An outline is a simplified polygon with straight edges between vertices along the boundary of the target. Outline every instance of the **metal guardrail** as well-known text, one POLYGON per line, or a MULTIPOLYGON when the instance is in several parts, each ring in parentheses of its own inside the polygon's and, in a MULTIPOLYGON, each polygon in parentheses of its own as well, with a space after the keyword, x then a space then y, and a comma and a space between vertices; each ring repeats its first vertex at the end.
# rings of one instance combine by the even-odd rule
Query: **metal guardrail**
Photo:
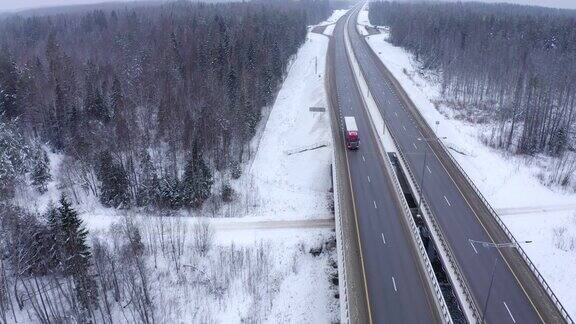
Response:
POLYGON ((438 140, 440 146, 467 181, 471 187, 482 201, 492 216, 500 226, 510 241, 515 244, 517 250, 532 272, 544 289, 548 296, 552 301, 564 319, 568 323, 575 323, 546 281, 519 243, 491 205, 464 170, 448 150, 444 143, 438 140))
MULTIPOLYGON (((472 296, 470 287, 461 269, 459 264, 456 260, 450 244, 446 241, 444 233, 437 221, 425 198, 422 196, 422 192, 417 180, 408 163, 404 153, 397 147, 397 151, 399 154, 403 164, 409 175, 412 185, 416 188, 416 192, 419 196, 420 202, 420 208, 424 210, 429 216, 429 224, 438 235, 439 242, 447 255, 449 265, 454 269, 456 275, 454 279, 449 276, 450 280, 455 279, 460 286, 465 296, 466 303, 471 306, 472 316, 478 321, 480 320, 480 316, 476 302, 472 296)), ((396 146, 397 141, 395 136, 390 130, 390 134, 396 146)), ((447 260, 441 260, 445 262, 447 260)))
POLYGON ((339 282, 340 306, 340 323, 347 324, 349 321, 348 297, 347 284, 347 280, 346 261, 343 244, 344 244, 342 228, 342 219, 340 213, 340 199, 341 199, 339 187, 339 178, 337 175, 337 171, 340 167, 336 155, 336 150, 333 150, 332 162, 335 167, 331 168, 333 180, 334 210, 336 221, 335 223, 337 239, 338 266, 339 282))
MULTIPOLYGON (((419 258, 424 265, 424 269, 428 277, 433 289, 432 289, 439 306, 440 313, 445 323, 453 323, 451 315, 438 282, 436 276, 421 238, 419 230, 413 218, 406 199, 399 199, 402 206, 404 218, 408 223, 413 240, 416 244, 418 251, 419 258)), ((381 152, 387 171, 391 176, 394 187, 399 197, 403 197, 403 192, 398 178, 395 172, 382 142, 378 140, 378 146, 381 152)), ((345 42, 350 54, 350 59, 353 66, 353 72, 357 69, 361 70, 357 62, 349 41, 348 37, 345 37, 345 42), (358 66, 355 70, 354 66, 358 66)), ((379 138, 377 128, 369 112, 367 111, 372 128, 372 131, 376 133, 376 138, 379 138)), ((355 76, 355 80, 361 92, 362 87, 355 76)), ((363 95, 361 95, 362 100, 367 109, 368 106, 363 95)), ((346 36, 348 36, 346 31, 346 36)))
MULTIPOLYGON (((444 296, 438 282, 424 245, 420 235, 420 232, 414 220, 409 206, 406 199, 400 199, 402 205, 405 218, 408 222, 413 238, 416 242, 417 248, 421 258, 424 262, 424 267, 426 272, 432 283, 434 290, 435 297, 443 302, 440 303, 440 309, 442 316, 447 323, 453 323, 452 318, 445 301, 444 296)), ((383 149, 384 158, 386 167, 391 175, 392 181, 399 197, 403 197, 403 191, 390 159, 386 154, 386 150, 383 149)), ((383 147, 382 143, 379 144, 383 147)))

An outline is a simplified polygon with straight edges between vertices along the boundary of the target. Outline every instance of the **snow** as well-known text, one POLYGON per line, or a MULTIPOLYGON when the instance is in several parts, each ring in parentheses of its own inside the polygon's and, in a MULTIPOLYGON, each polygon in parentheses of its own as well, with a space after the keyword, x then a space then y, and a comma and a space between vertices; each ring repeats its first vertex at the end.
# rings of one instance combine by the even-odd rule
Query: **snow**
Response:
MULTIPOLYGON (((242 178, 232 184, 237 192, 244 197, 239 201, 253 201, 252 207, 245 212, 249 216, 286 219, 305 219, 330 217, 330 211, 327 199, 331 185, 330 167, 332 156, 330 123, 328 111, 322 112, 309 112, 310 107, 327 107, 324 85, 325 59, 329 39, 323 35, 309 33, 306 42, 299 51, 296 59, 293 63, 274 104, 259 144, 258 150, 250 167, 242 178), (294 152, 307 149, 305 152, 290 154, 294 152)), ((342 14, 339 10, 332 17, 342 14)))
MULTIPOLYGON (((542 160, 526 158, 505 153, 486 146, 481 142, 480 137, 483 131, 483 126, 451 118, 451 110, 440 105, 437 109, 434 103, 440 98, 439 88, 433 77, 422 74, 410 53, 387 42, 388 35, 383 33, 366 37, 368 42, 383 62, 399 81, 430 125, 440 122, 436 130, 437 136, 447 138, 443 141, 455 158, 489 202, 495 209, 505 211, 500 216, 518 240, 529 240, 533 243, 522 245, 525 250, 570 314, 576 317, 576 284, 573 280, 576 275, 575 263, 576 259, 576 194, 559 188, 547 187, 536 178, 541 171, 542 160)), ((360 23, 367 24, 368 19, 363 10, 359 16, 360 23)))
POLYGON ((320 26, 326 26, 325 30, 324 30, 323 34, 327 36, 331 36, 332 35, 334 30, 335 24, 347 11, 347 10, 340 9, 338 10, 334 10, 332 15, 325 21, 317 25, 320 26))
MULTIPOLYGON (((170 258, 161 257, 153 263, 148 257, 154 300, 161 301, 156 317, 161 322, 205 322, 228 323, 242 322, 291 323, 329 323, 338 321, 339 303, 334 296, 339 288, 331 284, 330 277, 337 272, 332 265, 336 260, 335 246, 316 256, 309 253, 311 248, 317 248, 334 241, 333 218, 330 208, 332 145, 328 112, 309 112, 310 107, 327 107, 324 83, 325 61, 329 37, 309 32, 307 38, 291 64, 285 80, 263 128, 250 146, 258 148, 253 159, 247 163, 240 178, 231 182, 237 200, 229 207, 210 215, 204 208, 201 212, 177 211, 167 217, 156 212, 122 211, 104 208, 90 202, 78 206, 83 220, 91 235, 101 237, 105 241, 112 235, 110 229, 126 216, 142 227, 144 239, 156 235, 158 228, 177 229, 189 236, 197 222, 204 221, 215 231, 214 247, 207 256, 200 258, 192 252, 191 238, 187 239, 182 261, 203 269, 176 272, 170 258), (231 250, 255 255, 263 251, 268 261, 263 270, 258 268, 259 262, 245 262, 240 272, 235 271, 223 296, 215 296, 211 288, 198 283, 197 277, 221 278, 219 266, 229 267, 224 253, 231 250), (266 271, 259 283, 246 283, 253 271, 266 271), (253 293, 253 284, 257 285, 258 296, 253 293)), ((323 24, 333 29, 334 23, 345 11, 338 10, 323 24)))

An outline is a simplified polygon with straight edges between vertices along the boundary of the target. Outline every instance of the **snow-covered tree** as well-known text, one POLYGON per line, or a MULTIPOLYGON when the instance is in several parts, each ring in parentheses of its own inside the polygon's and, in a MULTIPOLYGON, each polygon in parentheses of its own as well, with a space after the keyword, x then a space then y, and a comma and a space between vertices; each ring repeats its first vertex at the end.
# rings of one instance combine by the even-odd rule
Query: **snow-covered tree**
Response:
POLYGON ((35 155, 34 163, 31 176, 32 180, 32 184, 38 192, 43 193, 47 192, 47 183, 53 179, 50 173, 50 162, 47 153, 39 146, 35 155))
POLYGON ((90 265, 92 256, 86 240, 88 232, 84 227, 76 211, 72 208, 71 203, 67 200, 65 196, 62 196, 58 210, 60 218, 60 226, 63 239, 62 246, 63 260, 63 270, 66 275, 72 276, 75 286, 76 295, 80 304, 85 311, 89 311, 95 306, 97 295, 96 284, 91 274, 90 265))
POLYGON ((189 160, 185 168, 184 177, 182 183, 182 195, 186 206, 197 208, 201 206, 206 199, 210 196, 213 182, 211 170, 200 155, 199 155, 189 160))
POLYGON ((101 184, 100 187, 100 200, 103 205, 109 207, 128 207, 130 204, 130 199, 128 185, 129 185, 126 172, 122 166, 114 162, 114 161, 111 155, 108 151, 101 152, 97 174, 99 180, 101 184))
POLYGON ((0 200, 12 198, 17 184, 24 181, 24 175, 28 169, 28 160, 30 155, 30 151, 22 135, 16 129, 12 123, 3 123, 0 115, 0 200))

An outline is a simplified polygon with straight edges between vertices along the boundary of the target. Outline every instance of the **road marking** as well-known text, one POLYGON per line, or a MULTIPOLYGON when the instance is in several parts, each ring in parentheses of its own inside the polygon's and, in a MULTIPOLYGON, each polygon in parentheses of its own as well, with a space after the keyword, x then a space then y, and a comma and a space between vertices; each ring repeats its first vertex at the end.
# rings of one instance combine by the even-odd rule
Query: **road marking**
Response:
POLYGON ((363 162, 365 162, 365 158, 363 154, 362 157, 363 162))
POLYGON ((374 207, 376 209, 377 209, 377 205, 375 201, 373 201, 374 207))
POLYGON ((398 117, 398 115, 396 111, 394 112, 396 117, 398 117))
POLYGON ((383 233, 381 233, 381 237, 382 237, 383 244, 386 244, 386 241, 383 233))
POLYGON ((431 174, 431 171, 429 167, 427 165, 426 167, 427 169, 430 174, 431 174))
POLYGON ((407 131, 406 127, 404 125, 402 126, 405 132, 406 131, 407 131))
POLYGON ((451 206, 450 202, 449 201, 445 195, 444 198, 448 205, 451 206))
POLYGON ((370 184, 371 180, 369 176, 367 176, 367 179, 370 184))
POLYGON ((417 150, 418 149, 415 143, 412 143, 415 149, 417 150))
POLYGON ((503 303, 509 314, 514 324, 515 322, 516 324, 516 322, 509 308, 506 303, 507 302, 503 302, 503 303))
POLYGON ((392 280, 394 289, 397 293, 396 281, 395 283, 395 279, 392 275, 392 280))
POLYGON ((478 253, 473 243, 471 242, 473 241, 469 241, 469 242, 473 249, 476 254, 478 254, 478 253))

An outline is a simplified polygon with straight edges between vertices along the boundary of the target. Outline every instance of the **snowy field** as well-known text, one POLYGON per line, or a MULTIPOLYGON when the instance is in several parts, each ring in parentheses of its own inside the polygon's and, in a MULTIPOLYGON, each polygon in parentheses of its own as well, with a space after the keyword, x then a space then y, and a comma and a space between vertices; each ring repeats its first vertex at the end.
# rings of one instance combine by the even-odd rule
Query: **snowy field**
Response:
MULTIPOLYGON (((538 180, 542 161, 538 159, 529 160, 493 149, 482 144, 480 137, 483 131, 482 126, 455 119, 452 111, 448 107, 434 105, 440 99, 439 87, 419 70, 410 53, 387 42, 387 35, 385 33, 366 37, 368 42, 383 62, 399 81, 417 106, 430 125, 440 122, 436 132, 439 137, 446 137, 444 144, 450 149, 452 154, 495 209, 499 211, 500 216, 519 241, 529 240, 533 243, 523 245, 524 249, 553 289, 572 317, 576 317, 576 283, 573 279, 576 274, 576 195, 559 188, 551 188, 544 185, 538 180)), ((362 10, 359 16, 359 23, 369 25, 367 11, 362 10)))

